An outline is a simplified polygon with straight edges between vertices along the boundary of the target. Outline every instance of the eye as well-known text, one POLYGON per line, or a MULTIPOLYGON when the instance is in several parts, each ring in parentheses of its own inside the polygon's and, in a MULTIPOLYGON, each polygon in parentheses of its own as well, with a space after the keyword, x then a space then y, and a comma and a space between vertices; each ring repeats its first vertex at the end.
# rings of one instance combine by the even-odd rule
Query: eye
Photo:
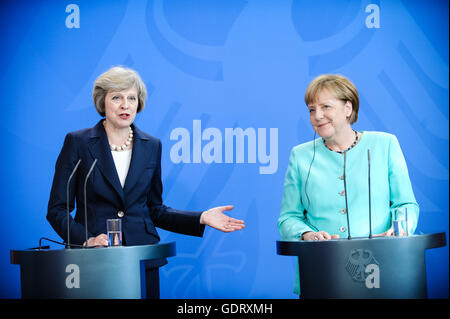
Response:
POLYGON ((113 100, 118 100, 120 97, 116 95, 117 96, 113 96, 112 99, 113 100))
POLYGON ((311 113, 315 111, 315 109, 311 108, 309 110, 310 114, 311 113))

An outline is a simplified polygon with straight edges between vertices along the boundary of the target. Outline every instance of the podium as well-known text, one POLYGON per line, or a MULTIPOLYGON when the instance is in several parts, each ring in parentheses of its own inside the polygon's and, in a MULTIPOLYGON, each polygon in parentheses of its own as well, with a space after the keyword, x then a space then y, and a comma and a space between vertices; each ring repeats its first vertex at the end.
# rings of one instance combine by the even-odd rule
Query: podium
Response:
POLYGON ((425 259, 425 249, 441 247, 446 245, 445 233, 422 235, 413 235, 405 237, 383 237, 351 239, 335 239, 327 241, 277 241, 276 246, 278 255, 298 256, 301 298, 328 299, 342 298, 349 299, 394 298, 427 298, 426 268, 425 259))
POLYGON ((63 249, 55 250, 10 250, 11 263, 20 265, 22 298, 48 298, 89 299, 93 298, 110 299, 142 299, 142 290, 144 278, 141 278, 141 261, 175 256, 175 242, 166 243, 150 245, 92 248, 63 249))

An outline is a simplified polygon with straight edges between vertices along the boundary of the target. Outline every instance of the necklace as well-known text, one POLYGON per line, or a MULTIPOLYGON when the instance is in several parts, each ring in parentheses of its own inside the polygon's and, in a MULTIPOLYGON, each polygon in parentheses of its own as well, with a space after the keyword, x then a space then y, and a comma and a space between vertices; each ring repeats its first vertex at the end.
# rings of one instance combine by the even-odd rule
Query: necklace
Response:
POLYGON ((357 131, 353 130, 355 133, 355 139, 351 146, 347 149, 343 151, 337 151, 333 150, 329 147, 328 146, 326 143, 325 139, 323 139, 323 142, 326 147, 331 151, 338 152, 336 153, 343 154, 353 148, 358 142, 358 135, 357 131))
MULTIPOLYGON (((111 151, 122 151, 126 150, 131 143, 133 139, 133 131, 131 127, 129 127, 129 135, 125 143, 120 146, 116 146, 115 144, 111 144, 110 142, 110 147, 111 151)), ((105 122, 103 122, 103 125, 105 125, 105 122)))

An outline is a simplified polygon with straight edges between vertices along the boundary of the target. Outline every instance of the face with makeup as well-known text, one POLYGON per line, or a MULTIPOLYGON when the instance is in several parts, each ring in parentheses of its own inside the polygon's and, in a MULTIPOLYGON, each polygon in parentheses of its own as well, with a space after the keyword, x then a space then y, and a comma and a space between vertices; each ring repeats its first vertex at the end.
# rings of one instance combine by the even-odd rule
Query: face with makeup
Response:
POLYGON ((138 105, 139 103, 137 89, 134 87, 133 87, 120 91, 115 91, 111 90, 105 95, 105 99, 104 103, 105 107, 105 114, 106 120, 108 124, 117 129, 128 128, 133 122, 136 116, 138 105))
POLYGON ((308 104, 308 108, 310 113, 310 121, 317 134, 326 140, 335 140, 341 136, 345 132, 352 128, 348 119, 352 113, 352 105, 350 101, 345 101, 337 99, 333 93, 326 89, 324 89, 318 93, 313 103, 308 104))

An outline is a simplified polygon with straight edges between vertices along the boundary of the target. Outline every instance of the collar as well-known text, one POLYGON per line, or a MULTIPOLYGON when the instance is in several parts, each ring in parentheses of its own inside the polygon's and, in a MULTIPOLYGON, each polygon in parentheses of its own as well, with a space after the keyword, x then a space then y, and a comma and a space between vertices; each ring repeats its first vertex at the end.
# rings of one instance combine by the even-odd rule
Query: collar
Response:
MULTIPOLYGON (((107 137, 106 136, 106 132, 103 125, 103 121, 106 119, 102 119, 92 128, 90 138, 99 138, 103 136, 107 137)), ((149 139, 146 133, 141 130, 133 123, 131 126, 133 130, 134 138, 136 139, 147 140, 149 139)))

